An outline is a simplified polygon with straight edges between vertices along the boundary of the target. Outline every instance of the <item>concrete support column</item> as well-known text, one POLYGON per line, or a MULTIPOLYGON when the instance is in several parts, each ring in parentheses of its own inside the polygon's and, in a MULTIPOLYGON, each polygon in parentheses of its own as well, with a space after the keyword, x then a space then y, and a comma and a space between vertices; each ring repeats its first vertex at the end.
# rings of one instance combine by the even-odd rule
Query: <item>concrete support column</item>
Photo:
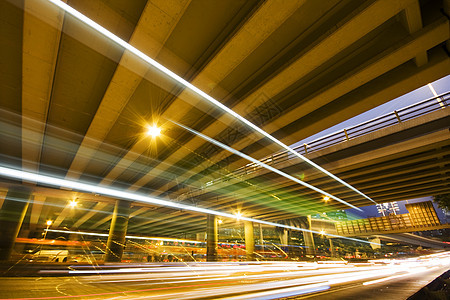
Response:
POLYGON ((206 232, 202 232, 200 233, 196 233, 196 240, 199 241, 204 242, 206 239, 206 232))
POLYGON ((131 202, 126 200, 116 200, 115 206, 111 223, 110 228, 105 257, 105 262, 121 262, 123 253, 125 246, 125 238, 127 230, 131 202))
POLYGON ((246 258, 249 262, 255 259, 254 248, 255 248, 254 237, 254 231, 253 222, 249 221, 244 221, 245 244, 246 250, 246 258))
MULTIPOLYGON (((313 235, 313 233, 308 231, 303 231, 303 236, 306 249, 306 254, 309 255, 315 255, 315 245, 313 235)), ((311 216, 308 216, 307 219, 307 228, 303 228, 310 230, 311 228, 311 216)))
POLYGON ((284 227, 282 233, 280 233, 280 242, 282 246, 286 246, 287 248, 288 244, 288 230, 285 228, 284 227))
POLYGON ((217 261, 218 259, 217 255, 218 243, 218 230, 217 219, 215 215, 207 215, 207 261, 210 262, 217 261))
POLYGON ((264 243, 263 232, 262 225, 263 224, 259 223, 259 227, 260 241, 262 252, 264 252, 264 243))
POLYGON ((369 241, 377 244, 370 244, 370 245, 374 250, 376 249, 380 249, 381 247, 381 239, 377 237, 373 238, 369 238, 369 241))
POLYGON ((334 247, 332 238, 328 238, 329 242, 330 248, 331 257, 336 257, 335 249, 334 247))
POLYGON ((28 207, 31 193, 31 190, 25 187, 14 187, 9 190, 4 200, 0 213, 0 261, 10 259, 16 239, 20 229, 28 207))
POLYGON ((82 244, 83 240, 84 239, 80 238, 80 235, 74 233, 70 233, 67 238, 67 242, 68 242, 65 248, 67 249, 71 249, 75 246, 72 246, 76 243, 74 242, 80 241, 82 244))

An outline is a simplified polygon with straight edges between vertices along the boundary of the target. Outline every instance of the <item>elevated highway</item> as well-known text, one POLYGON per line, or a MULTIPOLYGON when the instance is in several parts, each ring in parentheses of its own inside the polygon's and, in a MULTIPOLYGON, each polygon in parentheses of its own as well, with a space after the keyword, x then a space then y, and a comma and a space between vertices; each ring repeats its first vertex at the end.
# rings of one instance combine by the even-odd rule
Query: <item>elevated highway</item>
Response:
POLYGON ((249 163, 235 152, 240 150, 254 159, 265 161, 282 150, 282 143, 290 145, 448 75, 450 70, 449 43, 450 34, 448 1, 405 0, 331 1, 224 1, 219 3, 196 1, 88 1, 2 0, 0 4, 0 64, 2 71, 0 78, 0 167, 33 175, 47 175, 55 179, 88 184, 89 190, 42 182, 18 176, 14 178, 5 171, 0 179, 2 206, 0 216, 9 236, 41 234, 46 227, 105 232, 120 227, 118 235, 124 237, 127 230, 131 234, 191 237, 205 230, 206 217, 204 208, 227 215, 224 226, 236 224, 235 214, 275 222, 314 213, 423 196, 448 193, 448 103, 433 100, 439 109, 415 119, 400 119, 400 123, 357 137, 341 136, 348 141, 318 151, 305 153, 307 157, 344 180, 354 188, 310 168, 297 157, 273 165, 292 176, 293 180, 258 169, 235 178, 234 174, 249 163), (232 153, 193 132, 201 133, 232 148, 232 153), (145 201, 116 196, 117 191, 153 200, 145 201), (321 198, 324 192, 342 200, 325 202, 321 198), (299 181, 316 186, 315 191, 305 188, 299 181), (147 130, 153 126, 160 135, 149 135, 147 130), (99 192, 104 188, 112 190, 109 194, 99 192), (183 203, 183 209, 172 203, 183 203))

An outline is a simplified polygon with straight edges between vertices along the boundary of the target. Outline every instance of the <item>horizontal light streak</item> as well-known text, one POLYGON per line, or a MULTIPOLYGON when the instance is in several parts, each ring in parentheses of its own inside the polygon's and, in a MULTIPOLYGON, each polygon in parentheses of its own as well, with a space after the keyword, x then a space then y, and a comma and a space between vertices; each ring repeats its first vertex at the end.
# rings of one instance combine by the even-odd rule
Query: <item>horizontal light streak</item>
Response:
POLYGON ((362 196, 375 203, 375 201, 360 191, 333 174, 305 157, 251 122, 235 112, 217 100, 165 67, 114 34, 65 3, 59 0, 47 0, 54 4, 79 20, 124 48, 170 77, 176 81, 205 99, 242 122, 253 129, 280 146, 284 149, 301 159, 320 171, 356 192, 362 196))
POLYGON ((406 273, 408 274, 404 274, 392 276, 387 277, 375 280, 362 283, 364 284, 362 285, 370 285, 382 282, 389 280, 398 278, 406 276, 412 274, 406 273))
MULTIPOLYGON (((128 293, 128 297, 132 297, 133 293, 146 293, 138 295, 134 298, 157 299, 194 299, 200 292, 202 296, 217 299, 272 299, 324 291, 345 286, 362 290, 363 286, 400 278, 411 274, 400 274, 405 272, 418 273, 439 268, 428 268, 428 259, 424 257, 419 257, 412 260, 392 260, 393 264, 389 265, 360 267, 350 264, 345 268, 341 269, 341 263, 337 262, 334 269, 328 269, 329 265, 322 265, 315 263, 281 262, 239 263, 234 262, 224 263, 187 263, 182 267, 174 267, 170 264, 163 266, 159 264, 134 264, 132 269, 138 270, 137 274, 123 274, 126 268, 123 264, 109 265, 105 267, 114 269, 109 271, 117 271, 116 274, 104 275, 108 270, 95 270, 96 266, 91 266, 93 275, 101 273, 101 277, 96 276, 76 278, 76 282, 82 286, 92 285, 94 290, 101 283, 114 284, 115 292, 88 294, 89 289, 84 289, 85 295, 72 295, 68 298, 84 298, 116 294, 118 296, 128 293), (303 266, 314 266, 320 268, 314 271, 309 269, 302 271, 303 266), (359 283, 366 278, 380 278, 363 283, 359 283), (144 289, 131 288, 143 285, 144 289), (140 273, 147 268, 147 273, 140 273)), ((45 299, 62 299, 65 296, 50 296, 45 299)), ((44 299, 38 297, 18 299, 44 299)), ((447 251, 444 258, 449 256, 447 251)), ((85 266, 71 266, 75 268, 85 266)), ((78 275, 87 275, 85 272, 78 275)))
MULTIPOLYGON (((236 215, 204 208, 186 205, 139 194, 117 190, 110 188, 64 179, 28 172, 0 166, 0 175, 4 176, 8 178, 31 182, 34 182, 55 187, 73 189, 81 191, 129 200, 137 201, 145 203, 174 208, 184 210, 225 217, 233 219, 237 219, 236 215)), ((302 231, 320 234, 320 232, 277 223, 244 217, 240 217, 240 220, 243 220, 278 227, 290 229, 298 231, 302 231)), ((335 237, 364 243, 380 245, 380 244, 368 241, 353 238, 330 234, 327 234, 327 236, 335 237)))
POLYGON ((300 295, 324 291, 330 289, 330 285, 316 284, 309 284, 311 285, 293 287, 287 288, 279 288, 275 290, 268 291, 255 293, 248 295, 236 296, 223 299, 241 300, 245 299, 256 300, 263 300, 276 299, 295 296, 300 295))
POLYGON ((425 267, 418 267, 420 268, 415 268, 411 270, 407 270, 409 271, 405 274, 402 274, 390 276, 372 281, 364 282, 363 285, 370 285, 386 281, 393 279, 404 277, 420 273, 432 270, 436 267, 429 268, 425 267))
POLYGON ((290 175, 286 173, 255 159, 252 157, 243 153, 220 142, 197 131, 175 121, 171 121, 171 122, 196 135, 207 141, 216 145, 230 152, 235 154, 256 164, 266 169, 276 173, 284 177, 302 185, 320 193, 336 200, 352 208, 362 211, 362 210, 355 206, 341 199, 318 188, 309 184, 290 175))
MULTIPOLYGON (((179 242, 190 243, 194 243, 198 244, 203 242, 193 240, 175 239, 164 237, 165 238, 151 237, 133 236, 127 235, 126 238, 131 239, 145 240, 160 241, 179 242)), ((65 230, 45 229, 44 228, 45 231, 52 232, 64 233, 75 234, 93 236, 98 236, 107 237, 110 235, 108 234, 99 233, 85 232, 75 231, 65 230)))

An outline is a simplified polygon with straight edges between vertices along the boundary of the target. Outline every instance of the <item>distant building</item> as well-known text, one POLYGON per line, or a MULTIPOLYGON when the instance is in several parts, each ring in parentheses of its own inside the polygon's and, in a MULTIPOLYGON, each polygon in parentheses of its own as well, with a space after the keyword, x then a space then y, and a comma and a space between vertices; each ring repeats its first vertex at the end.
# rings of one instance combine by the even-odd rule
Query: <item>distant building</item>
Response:
POLYGON ((397 215, 398 214, 400 210, 397 202, 389 202, 387 203, 378 204, 376 205, 378 213, 382 216, 395 215, 397 215))

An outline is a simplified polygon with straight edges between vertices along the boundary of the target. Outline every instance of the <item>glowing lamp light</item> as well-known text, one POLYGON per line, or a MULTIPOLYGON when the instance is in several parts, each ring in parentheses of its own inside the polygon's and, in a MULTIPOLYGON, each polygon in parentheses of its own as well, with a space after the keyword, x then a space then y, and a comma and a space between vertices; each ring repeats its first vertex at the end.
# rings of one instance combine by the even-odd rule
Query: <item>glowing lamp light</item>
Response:
POLYGON ((47 220, 46 223, 47 227, 48 226, 52 225, 52 220, 47 220))
POLYGON ((330 199, 330 197, 328 196, 324 196, 323 199, 325 202, 329 201, 330 199))
POLYGON ((242 214, 239 212, 238 212, 235 214, 236 218, 236 219, 240 220, 242 218, 242 214))
POLYGON ((325 235, 325 231, 323 230, 321 230, 320 233, 321 235, 325 235))
POLYGON ((222 224, 223 222, 223 220, 222 219, 218 219, 218 224, 222 224))
POLYGON ((161 129, 155 126, 149 126, 147 129, 147 135, 151 136, 152 137, 156 137, 160 135, 161 131, 161 129))
POLYGON ((72 200, 69 202, 69 206, 72 207, 76 207, 77 205, 77 201, 76 200, 72 200))

